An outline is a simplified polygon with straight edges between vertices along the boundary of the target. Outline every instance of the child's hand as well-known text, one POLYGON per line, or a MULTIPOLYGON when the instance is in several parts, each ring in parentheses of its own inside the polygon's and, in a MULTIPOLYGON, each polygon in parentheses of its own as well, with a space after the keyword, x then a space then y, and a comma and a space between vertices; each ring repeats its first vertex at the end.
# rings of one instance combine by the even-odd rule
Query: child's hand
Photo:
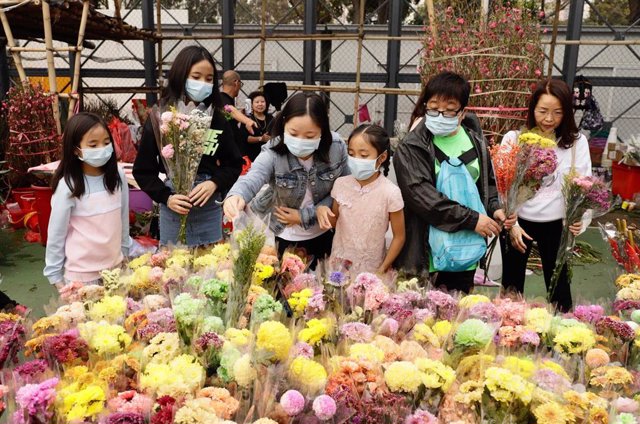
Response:
POLYGON ((385 275, 388 270, 388 268, 382 265, 376 270, 376 274, 379 275, 385 275))
POLYGON ((333 228, 330 218, 335 218, 335 215, 329 207, 322 205, 316 208, 316 213, 318 222, 321 229, 326 230, 333 228))
POLYGON ((246 204, 244 200, 241 196, 237 195, 232 195, 227 198, 224 202, 223 207, 224 213, 229 220, 233 221, 237 217, 240 212, 244 210, 246 204))
POLYGON ((274 214, 279 222, 288 226, 294 225, 298 225, 302 224, 300 212, 298 209, 294 209, 285 207, 276 207, 274 214))
POLYGON ((199 184, 191 191, 189 195, 190 201, 194 206, 202 206, 209 200, 216 190, 217 186, 215 182, 209 180, 203 182, 199 184))
POLYGON ((64 287, 65 284, 62 282, 59 282, 57 283, 54 284, 59 294, 61 292, 64 287))
POLYGON ((192 205, 191 205, 189 197, 184 195, 177 194, 173 194, 168 198, 167 203, 167 207, 173 211, 181 215, 187 215, 192 205))

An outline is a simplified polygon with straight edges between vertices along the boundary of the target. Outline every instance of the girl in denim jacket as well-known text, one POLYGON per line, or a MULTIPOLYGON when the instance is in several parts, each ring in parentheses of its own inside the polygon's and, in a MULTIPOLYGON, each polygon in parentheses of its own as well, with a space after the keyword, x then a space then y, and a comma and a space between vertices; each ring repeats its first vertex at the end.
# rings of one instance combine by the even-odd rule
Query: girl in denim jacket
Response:
POLYGON ((346 145, 338 135, 331 132, 325 103, 321 97, 314 93, 299 93, 292 96, 274 122, 272 130, 273 139, 264 146, 247 174, 239 178, 229 192, 224 203, 224 213, 230 219, 234 219, 248 204, 253 211, 261 215, 270 214, 270 229, 275 233, 280 256, 288 248, 302 248, 315 259, 310 265, 314 269, 316 260, 325 258, 331 251, 333 232, 320 228, 317 220, 316 209, 319 205, 332 206, 331 192, 335 180, 340 176, 349 174, 346 145))

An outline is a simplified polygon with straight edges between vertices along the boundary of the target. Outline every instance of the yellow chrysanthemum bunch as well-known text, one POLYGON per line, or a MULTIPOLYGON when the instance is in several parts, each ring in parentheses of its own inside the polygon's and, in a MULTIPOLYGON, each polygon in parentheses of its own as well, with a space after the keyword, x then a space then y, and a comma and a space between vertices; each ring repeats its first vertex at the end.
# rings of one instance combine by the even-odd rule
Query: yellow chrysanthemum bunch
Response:
POLYGON ((418 368, 414 363, 406 361, 398 361, 390 364, 385 371, 384 374, 385 383, 392 392, 397 392, 416 393, 420 386, 423 383, 422 376, 418 368))
POLYGON ((488 390, 490 395, 499 402, 505 403, 509 403, 517 400, 526 405, 530 403, 532 398, 533 390, 535 386, 520 376, 506 369, 497 367, 489 367, 485 373, 485 386, 488 390))
POLYGON ((349 349, 349 356, 354 359, 359 359, 369 361, 376 363, 381 363, 384 359, 385 355, 383 350, 377 347, 372 344, 364 343, 356 343, 351 345, 349 349))
POLYGON ((104 321, 98 323, 91 321, 77 325, 82 338, 84 339, 92 350, 99 355, 116 355, 123 352, 131 343, 132 339, 122 326, 110 324, 104 321))
POLYGON ((533 413, 536 418, 538 423, 551 424, 562 424, 573 423, 576 417, 564 406, 554 401, 553 401, 539 405, 533 409, 533 413))
POLYGON ((585 352, 596 344, 596 340, 593 332, 591 329, 578 326, 566 327, 560 329, 554 339, 554 350, 560 353, 567 354, 579 354, 585 352))
POLYGON ((633 382, 633 375, 624 367, 609 365, 597 368, 591 371, 590 382, 591 385, 601 387, 609 387, 615 385, 626 385, 633 382))
POLYGON ((522 132, 518 138, 518 142, 522 144, 537 145, 543 148, 552 148, 556 147, 556 142, 548 138, 532 132, 522 132))
POLYGON ((257 348, 267 351, 273 355, 273 359, 282 361, 288 357, 289 351, 293 343, 291 335, 289 331, 282 323, 275 321, 265 321, 260 326, 257 333, 257 340, 256 344, 257 348))
POLYGON ((455 380, 456 374, 454 370, 441 362, 425 358, 417 358, 414 362, 421 374, 422 382, 428 389, 442 389, 443 392, 446 392, 455 380))
POLYGON ((204 382, 205 374, 204 368, 198 363, 197 359, 190 355, 183 354, 175 358, 168 363, 162 364, 152 363, 148 364, 140 378, 140 388, 154 392, 158 397, 168 395, 175 397, 193 394, 204 382))
POLYGON ((256 263, 254 267, 252 278, 252 284, 260 286, 262 285, 265 279, 269 278, 274 275, 275 271, 274 267, 270 265, 265 265, 260 263, 256 263))
POLYGON ((327 380, 327 373, 324 367, 317 362, 299 355, 290 364, 288 373, 290 381, 298 388, 302 390, 306 394, 312 394, 323 390, 327 380))
POLYGON ((130 261, 129 261, 128 265, 130 269, 135 270, 140 267, 148 264, 151 258, 152 254, 150 253, 146 253, 142 255, 130 261))
POLYGON ((458 304, 460 308, 465 309, 470 308, 476 304, 481 303, 491 303, 490 299, 486 296, 477 294, 471 294, 465 296, 461 298, 458 304))
POLYGON ((543 308, 532 308, 526 311, 525 316, 526 327, 531 330, 539 334, 545 334, 550 330, 552 316, 547 309, 543 308))
POLYGON ((307 322, 306 327, 298 333, 298 339, 313 346, 320 344, 321 341, 328 338, 331 334, 332 326, 330 320, 326 318, 318 319, 314 318, 307 322))
POLYGON ((536 369, 534 362, 529 359, 514 357, 516 356, 507 356, 501 366, 506 369, 521 376, 526 379, 530 378, 534 373, 536 369))
POLYGON ((292 293, 288 301, 289 305, 293 311, 295 316, 299 317, 303 314, 305 309, 308 304, 309 300, 313 295, 313 290, 309 288, 306 288, 300 291, 292 293))
POLYGON ((240 347, 248 345, 252 339, 253 333, 247 329, 242 329, 230 328, 225 331, 224 338, 235 347, 240 347))
POLYGON ((629 273, 627 274, 623 274, 616 278, 615 285, 619 288, 623 288, 633 286, 637 287, 640 282, 640 274, 629 273))
POLYGON ((91 306, 88 312, 88 316, 95 321, 99 321, 104 320, 110 323, 114 323, 119 320, 123 320, 126 312, 126 302, 123 297, 115 295, 116 296, 106 296, 91 306))

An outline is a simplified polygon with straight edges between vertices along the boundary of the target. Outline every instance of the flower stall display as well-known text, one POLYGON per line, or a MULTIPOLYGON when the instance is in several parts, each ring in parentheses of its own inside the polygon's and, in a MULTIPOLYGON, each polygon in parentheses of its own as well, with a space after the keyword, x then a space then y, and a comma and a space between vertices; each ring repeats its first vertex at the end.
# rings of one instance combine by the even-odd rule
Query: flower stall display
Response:
POLYGON ((635 422, 640 416, 640 405, 635 398, 640 391, 640 276, 628 273, 615 280, 619 290, 614 305, 578 304, 572 313, 559 315, 546 303, 529 303, 521 299, 474 294, 457 296, 429 288, 419 280, 384 280, 372 273, 306 272, 305 259, 289 252, 279 261, 261 233, 248 225, 237 229, 239 240, 196 252, 175 248, 133 258, 125 269, 104 274, 104 286, 67 285, 54 312, 32 323, 17 315, 1 314, 3 364, 0 409, 11 423, 272 423, 600 423, 635 422))

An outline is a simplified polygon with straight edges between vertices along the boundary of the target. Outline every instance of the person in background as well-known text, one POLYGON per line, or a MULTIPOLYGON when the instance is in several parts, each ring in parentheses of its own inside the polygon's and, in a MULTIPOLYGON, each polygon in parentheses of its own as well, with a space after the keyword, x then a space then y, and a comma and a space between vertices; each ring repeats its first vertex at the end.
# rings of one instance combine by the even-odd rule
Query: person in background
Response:
POLYGON ((331 193, 333 200, 332 208, 322 205, 317 208, 318 220, 322 229, 335 228, 330 264, 333 269, 340 269, 342 264, 349 263, 352 276, 364 272, 386 273, 398 255, 405 241, 404 216, 403 211, 404 203, 399 188, 385 177, 389 170, 390 156, 390 140, 385 130, 379 126, 366 124, 360 126, 353 131, 348 140, 348 162, 351 174, 337 179, 331 193), (385 236, 391 222, 393 238, 387 251, 385 244, 385 236), (385 175, 380 174, 383 167, 385 175))
POLYGON ((222 100, 222 104, 230 119, 236 142, 240 145, 242 142, 239 126, 243 125, 248 133, 253 135, 255 122, 247 116, 236 107, 236 100, 244 84, 238 72, 231 70, 223 72, 222 85, 220 93, 222 100))
POLYGON ((52 179, 53 196, 51 202, 52 207, 48 230, 44 274, 59 290, 67 283, 78 282, 89 284, 100 283, 100 271, 120 266, 132 243, 129 234, 129 204, 128 187, 124 171, 118 168, 111 135, 105 122, 99 116, 89 113, 78 113, 68 120, 62 138, 63 153, 61 162, 52 179))
POLYGON ((233 221, 248 203, 255 213, 265 216, 270 215, 269 226, 276 236, 280 256, 289 248, 302 248, 314 259, 309 266, 315 268, 316 260, 326 258, 331 252, 333 233, 319 226, 316 210, 319 205, 332 206, 331 190, 337 178, 349 174, 346 146, 339 135, 331 132, 326 104, 317 93, 300 92, 292 96, 274 120, 272 133, 274 138, 266 143, 247 174, 240 177, 229 192, 224 204, 224 210, 227 217, 233 221))
POLYGON ((262 145, 271 139, 270 135, 271 125, 274 117, 268 113, 269 105, 263 93, 259 91, 255 91, 249 94, 249 99, 251 100, 252 112, 249 116, 256 124, 254 128, 254 134, 250 134, 245 127, 240 127, 241 138, 243 142, 241 146, 241 151, 243 155, 248 157, 250 161, 254 161, 260 152, 262 145))
POLYGON ((462 76, 452 72, 443 72, 432 77, 427 83, 417 101, 413 116, 420 116, 413 124, 413 128, 396 150, 393 161, 398 183, 405 202, 406 242, 396 262, 397 268, 416 275, 428 272, 435 286, 468 293, 472 290, 477 264, 466 270, 457 272, 443 272, 435 268, 429 244, 429 227, 434 226, 445 232, 474 231, 484 237, 496 236, 501 232, 501 223, 508 227, 515 222, 515 215, 508 219, 499 207, 494 175, 486 142, 483 136, 462 125, 470 92, 470 85, 462 76), (476 156, 465 166, 478 189, 476 193, 488 214, 483 214, 473 210, 444 195, 436 189, 437 176, 440 170, 440 163, 436 157, 437 148, 447 157, 458 157, 469 152, 476 156))
MULTIPOLYGON (((568 225, 571 232, 576 235, 584 231, 590 220, 588 215, 582 222, 564 223, 565 207, 562 191, 562 182, 565 175, 573 168, 581 175, 591 175, 592 169, 588 142, 585 136, 577 129, 573 113, 573 97, 571 89, 561 80, 551 79, 538 84, 529 99, 526 129, 535 129, 558 143, 555 148, 558 164, 554 176, 537 193, 532 199, 524 203, 518 211, 518 221, 508 234, 508 240, 503 236, 503 269, 502 286, 508 291, 523 293, 524 289, 526 267, 534 239, 537 244, 542 262, 545 285, 549 286, 554 270, 563 226, 568 225), (505 248, 509 242, 511 246, 505 248)), ((570 310, 572 306, 569 276, 565 265, 562 271, 551 300, 563 312, 570 310)), ((502 143, 515 144, 521 131, 511 131, 504 135, 502 143)))
POLYGON ((214 60, 211 54, 205 49, 199 46, 190 46, 183 49, 177 56, 168 74, 168 84, 160 100, 160 106, 165 107, 176 104, 181 101, 194 103, 199 107, 215 106, 204 152, 197 170, 197 175, 193 189, 188 195, 175 193, 170 180, 162 181, 159 174, 166 173, 160 157, 159 142, 156 138, 150 118, 145 125, 137 157, 133 169, 133 174, 141 189, 160 205, 160 240, 161 246, 178 243, 181 215, 187 215, 186 237, 189 248, 216 243, 222 239, 222 208, 215 200, 221 200, 225 192, 234 184, 241 172, 243 161, 233 137, 232 129, 223 112, 214 60))

